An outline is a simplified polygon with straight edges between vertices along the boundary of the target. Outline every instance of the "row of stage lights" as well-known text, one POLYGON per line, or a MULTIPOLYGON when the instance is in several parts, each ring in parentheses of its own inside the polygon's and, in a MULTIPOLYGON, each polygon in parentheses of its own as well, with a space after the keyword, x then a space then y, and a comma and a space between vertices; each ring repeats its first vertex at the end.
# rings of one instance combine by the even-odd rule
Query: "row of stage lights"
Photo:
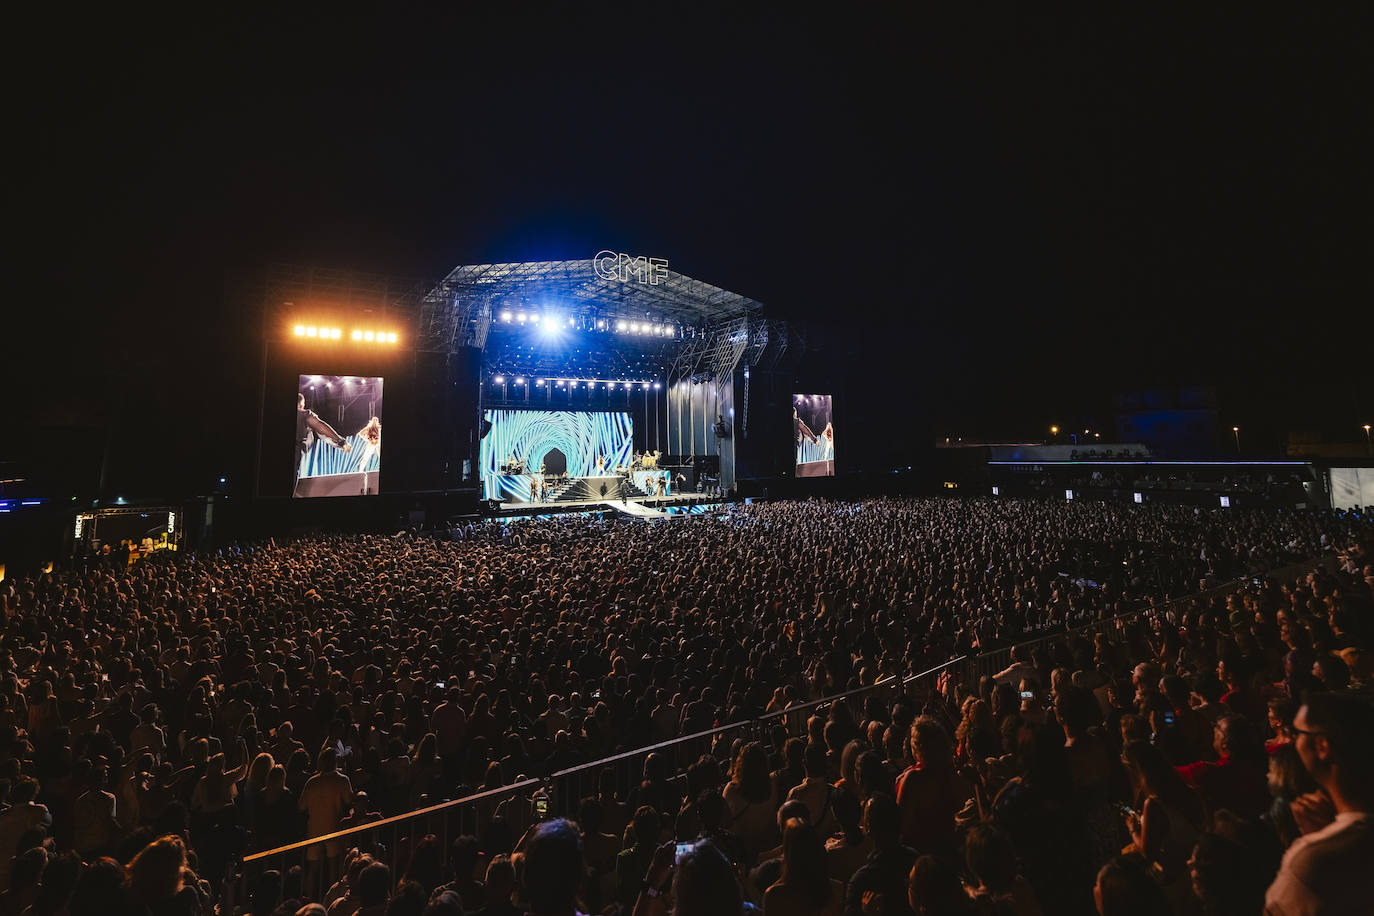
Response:
MULTIPOLYGON (((343 335, 342 329, 297 324, 294 328, 294 336, 299 337, 326 340, 341 340, 343 335)), ((352 329, 350 336, 353 341, 376 343, 385 343, 394 344, 398 342, 398 335, 394 332, 386 332, 370 330, 352 329)))
MULTIPOLYGON (((661 384, 657 381, 610 381, 592 380, 584 381, 568 379, 553 379, 535 378, 534 387, 548 387, 569 388, 584 387, 592 389, 602 386, 613 390, 623 385, 627 391, 637 387, 642 390, 646 390, 650 388, 659 389, 661 384)), ((511 384, 523 387, 526 383, 526 378, 522 376, 515 376, 510 379, 511 384)), ((499 386, 505 384, 507 380, 504 375, 497 375, 492 378, 492 383, 499 386)))
MULTIPOLYGON (((617 318, 613 326, 616 332, 632 335, 670 337, 676 336, 682 330, 675 325, 645 321, 631 321, 617 318)), ((498 316, 501 322, 507 324, 515 323, 532 327, 542 327, 547 331, 557 331, 565 324, 557 315, 550 313, 543 314, 502 310, 498 316)), ((605 331, 611 323, 606 319, 595 319, 594 328, 605 331)), ((575 318, 569 317, 566 321, 566 326, 574 327, 578 324, 575 318)))

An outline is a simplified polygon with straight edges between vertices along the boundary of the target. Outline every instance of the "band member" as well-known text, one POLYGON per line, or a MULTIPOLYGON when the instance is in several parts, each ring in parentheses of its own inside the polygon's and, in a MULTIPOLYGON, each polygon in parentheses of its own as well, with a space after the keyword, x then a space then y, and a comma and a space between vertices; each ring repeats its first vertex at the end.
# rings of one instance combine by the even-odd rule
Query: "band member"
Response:
POLYGON ((595 467, 598 476, 605 474, 606 460, 604 455, 598 455, 596 460, 595 467))
POLYGON ((833 423, 827 422, 821 434, 821 438, 824 443, 824 460, 829 460, 834 458, 834 444, 833 440, 834 436, 833 427, 833 423))
POLYGON ((298 393, 295 447, 295 463, 293 487, 293 495, 299 482, 302 459, 313 448, 317 438, 325 440, 346 453, 352 452, 352 445, 329 425, 306 407, 305 397, 303 393, 298 393))

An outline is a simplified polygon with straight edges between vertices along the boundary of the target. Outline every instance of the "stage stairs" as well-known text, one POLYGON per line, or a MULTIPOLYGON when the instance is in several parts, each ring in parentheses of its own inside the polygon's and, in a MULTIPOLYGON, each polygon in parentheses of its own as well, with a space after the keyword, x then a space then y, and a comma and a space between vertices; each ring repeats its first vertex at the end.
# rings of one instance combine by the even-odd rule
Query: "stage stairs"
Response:
MULTIPOLYGON (((574 478, 554 486, 550 492, 549 502, 573 502, 594 499, 601 495, 591 493, 584 479, 574 478)), ((639 499, 646 498, 647 494, 630 480, 624 479, 622 483, 626 499, 639 499)), ((619 500, 620 492, 609 494, 619 500)))

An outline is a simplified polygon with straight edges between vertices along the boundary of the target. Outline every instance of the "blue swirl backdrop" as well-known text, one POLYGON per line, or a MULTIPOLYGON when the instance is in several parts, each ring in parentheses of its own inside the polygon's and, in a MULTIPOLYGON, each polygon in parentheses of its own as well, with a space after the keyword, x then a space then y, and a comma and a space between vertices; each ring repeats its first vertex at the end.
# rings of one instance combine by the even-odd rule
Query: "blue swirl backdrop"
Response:
POLYGON ((375 472, 380 470, 380 452, 372 448, 362 436, 354 434, 345 436, 346 440, 352 444, 352 451, 347 453, 329 443, 317 441, 311 449, 303 455, 300 473, 301 478, 366 471, 375 472))
POLYGON ((605 456, 607 469, 628 464, 633 451, 632 421, 628 412, 596 412, 505 410, 486 410, 485 419, 493 425, 491 431, 481 442, 479 462, 487 500, 502 498, 499 481, 501 466, 508 458, 523 460, 526 468, 536 471, 541 467, 546 454, 553 449, 558 448, 567 459, 567 472, 570 477, 592 476, 597 456, 605 456))

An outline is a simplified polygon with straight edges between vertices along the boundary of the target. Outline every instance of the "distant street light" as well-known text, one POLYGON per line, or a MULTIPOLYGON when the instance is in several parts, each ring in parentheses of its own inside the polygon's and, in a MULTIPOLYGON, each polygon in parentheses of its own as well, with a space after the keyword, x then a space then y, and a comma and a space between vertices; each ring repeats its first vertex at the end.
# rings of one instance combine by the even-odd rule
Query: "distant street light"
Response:
POLYGON ((1367 454, 1374 453, 1371 449, 1371 424, 1364 424, 1363 429, 1366 435, 1367 445, 1367 454))
POLYGON ((1240 453, 1239 426, 1233 426, 1233 432, 1235 437, 1235 441, 1237 454, 1240 453))

